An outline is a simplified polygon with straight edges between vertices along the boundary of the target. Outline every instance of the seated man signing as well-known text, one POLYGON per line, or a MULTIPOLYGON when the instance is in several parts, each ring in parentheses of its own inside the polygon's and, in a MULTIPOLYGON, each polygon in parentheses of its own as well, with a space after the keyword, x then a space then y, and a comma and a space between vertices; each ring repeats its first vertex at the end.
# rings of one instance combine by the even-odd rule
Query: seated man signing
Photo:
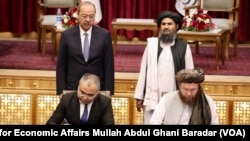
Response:
POLYGON ((114 118, 111 100, 111 98, 103 95, 99 93, 100 87, 100 81, 99 77, 93 74, 87 73, 85 73, 80 80, 79 83, 78 87, 77 92, 73 92, 66 94, 64 94, 60 100, 60 101, 55 110, 47 122, 46 125, 53 125, 62 124, 62 121, 66 121, 68 125, 69 124, 73 125, 84 124, 88 124, 92 125, 96 124, 101 125, 114 125, 114 118))
POLYGON ((176 79, 179 86, 179 90, 170 92, 165 94, 160 100, 156 107, 154 112, 150 120, 150 124, 174 124, 197 125, 204 125, 219 124, 218 115, 217 117, 216 108, 214 102, 210 96, 204 94, 201 84, 204 80, 204 73, 202 69, 194 68, 196 69, 184 69, 180 71, 176 74, 176 79))

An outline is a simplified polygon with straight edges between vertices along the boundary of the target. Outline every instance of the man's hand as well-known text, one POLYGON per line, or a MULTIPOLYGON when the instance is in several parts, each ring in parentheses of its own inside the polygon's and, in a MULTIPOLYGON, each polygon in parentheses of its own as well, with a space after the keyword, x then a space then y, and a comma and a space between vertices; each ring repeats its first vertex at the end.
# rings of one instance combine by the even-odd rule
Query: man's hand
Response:
POLYGON ((136 99, 136 107, 138 112, 141 112, 143 107, 143 100, 136 99))

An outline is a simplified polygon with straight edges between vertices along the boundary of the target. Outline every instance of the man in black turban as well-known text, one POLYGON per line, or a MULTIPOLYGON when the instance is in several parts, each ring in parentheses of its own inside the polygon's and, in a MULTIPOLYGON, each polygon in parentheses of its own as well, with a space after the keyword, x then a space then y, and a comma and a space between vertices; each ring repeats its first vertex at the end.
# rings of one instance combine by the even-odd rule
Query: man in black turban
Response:
POLYGON ((187 68, 194 68, 193 61, 191 50, 188 44, 182 40, 178 38, 177 31, 181 28, 182 24, 182 20, 181 16, 176 13, 169 11, 162 11, 157 17, 156 21, 159 28, 159 37, 152 37, 147 39, 147 45, 144 52, 142 60, 140 72, 136 87, 134 98, 136 99, 136 106, 138 111, 143 110, 143 124, 148 124, 155 107, 164 92, 165 93, 170 92, 178 89, 178 85, 175 79, 175 75, 179 70, 187 68))
POLYGON ((157 22, 158 27, 162 29, 161 30, 162 34, 160 36, 160 40, 164 43, 171 43, 176 38, 177 34, 176 32, 180 29, 181 29, 182 23, 182 19, 180 15, 178 13, 169 11, 162 11, 158 16, 156 20, 157 22))
POLYGON ((163 11, 158 15, 157 20, 157 24, 159 28, 161 25, 162 20, 165 18, 171 18, 177 25, 178 23, 178 28, 177 30, 181 29, 182 23, 182 18, 178 13, 169 11, 163 11))

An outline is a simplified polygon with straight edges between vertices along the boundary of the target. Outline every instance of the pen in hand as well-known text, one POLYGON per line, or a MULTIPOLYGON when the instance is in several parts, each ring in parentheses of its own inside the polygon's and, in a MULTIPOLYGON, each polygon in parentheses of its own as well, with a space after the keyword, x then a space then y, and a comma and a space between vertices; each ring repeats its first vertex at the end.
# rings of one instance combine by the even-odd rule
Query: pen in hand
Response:
POLYGON ((64 125, 70 125, 66 118, 64 118, 64 125))

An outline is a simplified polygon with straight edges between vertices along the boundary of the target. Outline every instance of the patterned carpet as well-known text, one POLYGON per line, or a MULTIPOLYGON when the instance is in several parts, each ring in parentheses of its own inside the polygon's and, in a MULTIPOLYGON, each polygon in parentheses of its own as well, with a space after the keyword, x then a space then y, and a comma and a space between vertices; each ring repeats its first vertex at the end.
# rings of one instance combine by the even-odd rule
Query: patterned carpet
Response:
MULTIPOLYGON (((56 62, 51 61, 52 51, 51 47, 51 43, 47 43, 47 51, 45 56, 41 56, 41 55, 37 50, 37 45, 35 41, 20 41, 0 40, 0 69, 17 69, 40 70, 55 70, 56 66, 56 62)), ((200 53, 198 54, 193 53, 195 67, 199 67, 204 69, 205 73, 209 75, 229 75, 250 76, 250 48, 239 47, 238 52, 238 56, 234 58, 232 48, 230 48, 229 53, 229 60, 225 61, 225 65, 223 66, 221 60, 219 63, 220 67, 220 71, 216 71, 215 54, 214 56, 215 48, 213 47, 200 47, 200 53)), ((141 59, 145 46, 146 45, 118 45, 117 50, 115 57, 115 72, 139 72, 141 59)), ((192 52, 194 52, 194 47, 192 47, 192 52)))

